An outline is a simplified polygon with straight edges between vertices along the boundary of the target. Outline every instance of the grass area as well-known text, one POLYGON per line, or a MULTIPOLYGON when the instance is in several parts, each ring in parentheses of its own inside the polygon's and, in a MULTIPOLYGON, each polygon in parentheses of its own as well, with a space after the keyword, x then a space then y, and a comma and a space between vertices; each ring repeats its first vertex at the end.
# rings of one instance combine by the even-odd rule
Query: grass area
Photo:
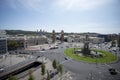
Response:
POLYGON ((109 52, 101 50, 95 49, 91 49, 94 51, 96 51, 102 53, 103 57, 95 58, 94 56, 94 58, 82 56, 78 56, 77 54, 73 54, 74 50, 73 48, 69 48, 64 51, 64 55, 74 59, 75 60, 87 62, 96 63, 96 62, 99 63, 108 63, 116 61, 117 57, 113 54, 109 52))

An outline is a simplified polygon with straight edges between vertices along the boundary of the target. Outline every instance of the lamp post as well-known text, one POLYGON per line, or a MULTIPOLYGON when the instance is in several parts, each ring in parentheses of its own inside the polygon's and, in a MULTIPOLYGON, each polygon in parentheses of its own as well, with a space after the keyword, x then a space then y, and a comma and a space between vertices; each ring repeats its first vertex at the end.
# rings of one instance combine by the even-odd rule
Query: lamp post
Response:
POLYGON ((9 55, 10 57, 10 66, 12 66, 12 60, 11 55, 9 55))
POLYGON ((96 52, 96 69, 97 67, 97 50, 96 52))

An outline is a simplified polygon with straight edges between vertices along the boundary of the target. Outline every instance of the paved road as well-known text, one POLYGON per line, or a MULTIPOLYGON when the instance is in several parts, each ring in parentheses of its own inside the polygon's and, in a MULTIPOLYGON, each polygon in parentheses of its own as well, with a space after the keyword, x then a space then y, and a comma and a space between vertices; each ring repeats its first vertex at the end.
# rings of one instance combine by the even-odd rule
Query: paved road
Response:
MULTIPOLYGON (((61 44, 59 47, 59 49, 48 50, 44 52, 44 56, 50 59, 51 60, 56 59, 59 63, 63 64, 65 70, 69 70, 73 72, 74 73, 76 74, 74 75, 73 76, 74 79, 72 80, 120 80, 120 74, 116 75, 112 75, 108 72, 109 66, 102 64, 97 64, 99 65, 87 63, 81 62, 76 61, 71 59, 67 60, 64 59, 65 57, 63 53, 64 51, 65 48, 66 50, 66 45, 68 44, 61 44)), ((120 61, 117 61, 119 62, 112 64, 108 64, 111 66, 117 68, 115 67, 119 68, 120 61)), ((34 54, 38 56, 40 53, 39 53, 34 54)))

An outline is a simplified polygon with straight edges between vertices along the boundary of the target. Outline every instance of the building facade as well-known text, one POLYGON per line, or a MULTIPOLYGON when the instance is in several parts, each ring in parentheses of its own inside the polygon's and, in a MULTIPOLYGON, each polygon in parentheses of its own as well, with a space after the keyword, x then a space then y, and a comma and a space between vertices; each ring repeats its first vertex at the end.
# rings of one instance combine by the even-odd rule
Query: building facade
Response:
POLYGON ((7 42, 6 31, 2 30, 0 30, 0 54, 4 54, 7 53, 7 42))
MULTIPOLYGON (((68 42, 79 42, 84 43, 86 37, 83 35, 72 35, 68 36, 68 40, 67 38, 68 42)), ((92 36, 89 36, 89 42, 92 43, 103 43, 104 42, 104 38, 92 36)))
POLYGON ((16 49, 25 49, 29 46, 39 45, 44 44, 48 42, 48 40, 46 36, 28 36, 24 35, 20 36, 16 35, 17 36, 10 36, 8 37, 8 41, 16 42, 18 44, 18 48, 16 49))

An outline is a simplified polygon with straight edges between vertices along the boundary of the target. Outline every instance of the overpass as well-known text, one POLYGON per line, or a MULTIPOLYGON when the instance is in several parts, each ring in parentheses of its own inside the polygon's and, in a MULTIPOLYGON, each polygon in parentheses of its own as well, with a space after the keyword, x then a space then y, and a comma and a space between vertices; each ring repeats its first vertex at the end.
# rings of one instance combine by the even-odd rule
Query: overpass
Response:
POLYGON ((12 66, 8 67, 6 67, 4 71, 0 73, 0 80, 5 80, 11 76, 12 75, 14 75, 19 74, 19 73, 29 69, 32 67, 35 67, 41 65, 41 62, 40 62, 35 59, 29 59, 31 60, 26 60, 22 62, 12 66))

